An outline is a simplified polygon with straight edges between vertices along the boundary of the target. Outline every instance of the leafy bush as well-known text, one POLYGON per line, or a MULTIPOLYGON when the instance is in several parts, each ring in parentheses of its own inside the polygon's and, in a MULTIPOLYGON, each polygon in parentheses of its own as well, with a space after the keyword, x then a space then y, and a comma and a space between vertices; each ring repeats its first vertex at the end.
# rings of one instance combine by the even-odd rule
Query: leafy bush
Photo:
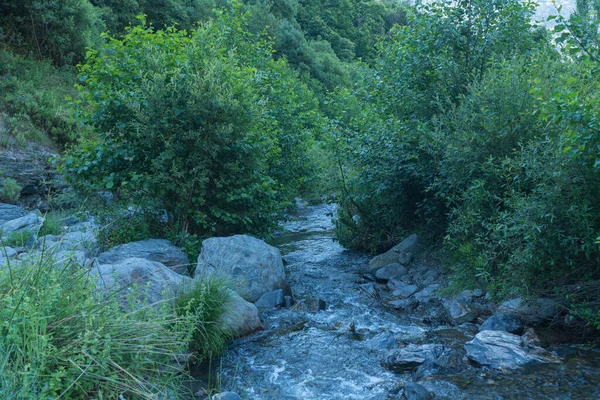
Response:
POLYGON ((187 347, 190 333, 190 321, 183 317, 174 317, 167 308, 143 307, 124 312, 114 296, 103 297, 97 292, 95 283, 90 281, 86 272, 75 265, 57 266, 49 259, 27 261, 17 268, 5 267, 0 269, 0 389, 0 397, 4 399, 21 398, 117 398, 121 396, 133 399, 175 398, 181 389, 182 370, 172 363, 175 357, 184 353, 187 347))
POLYGON ((5 240, 2 240, 2 246, 17 247, 21 247, 25 246, 28 241, 33 237, 35 233, 31 230, 21 230, 12 232, 7 236, 5 240))
POLYGON ((2 184, 2 188, 0 194, 2 200, 6 201, 13 202, 17 201, 20 197, 21 192, 23 188, 15 179, 11 178, 4 178, 2 184))

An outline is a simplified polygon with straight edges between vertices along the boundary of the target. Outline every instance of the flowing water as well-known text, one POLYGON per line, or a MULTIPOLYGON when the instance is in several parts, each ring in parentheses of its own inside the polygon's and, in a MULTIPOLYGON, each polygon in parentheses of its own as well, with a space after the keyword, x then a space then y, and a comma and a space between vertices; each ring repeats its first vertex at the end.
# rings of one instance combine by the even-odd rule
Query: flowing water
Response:
POLYGON ((582 346, 553 344, 548 349, 559 362, 508 372, 501 372, 473 366, 466 361, 463 345, 477 333, 477 325, 467 324, 459 328, 423 322, 420 315, 400 313, 384 306, 378 295, 377 285, 365 279, 363 275, 370 257, 345 249, 332 238, 334 205, 319 205, 301 209, 295 220, 284 224, 284 231, 271 243, 280 249, 286 264, 286 270, 297 305, 261 314, 265 330, 235 341, 228 348, 213 375, 219 377, 221 390, 235 391, 244 399, 386 399, 400 398, 405 382, 416 380, 439 398, 454 399, 600 399, 600 351, 582 346), (402 347, 411 343, 441 343, 449 350, 445 368, 421 368, 416 371, 401 371, 395 373, 383 367, 381 362, 392 348, 402 347))

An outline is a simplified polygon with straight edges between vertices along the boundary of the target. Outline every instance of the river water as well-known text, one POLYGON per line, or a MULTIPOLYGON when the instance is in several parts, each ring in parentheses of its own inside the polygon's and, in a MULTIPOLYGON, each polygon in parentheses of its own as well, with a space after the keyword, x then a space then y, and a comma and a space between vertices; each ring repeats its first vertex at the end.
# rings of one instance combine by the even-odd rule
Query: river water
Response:
POLYGON ((378 295, 386 287, 368 281, 364 275, 369 259, 367 255, 347 250, 334 241, 332 217, 335 212, 335 205, 318 205, 300 209, 294 220, 284 224, 283 232, 271 243, 281 249, 292 291, 297 302, 292 308, 275 310, 261 315, 265 330, 235 341, 229 346, 212 375, 217 377, 221 390, 237 392, 244 399, 268 400, 275 399, 400 399, 405 382, 417 381, 440 399, 600 399, 600 350, 582 345, 549 343, 544 345, 558 362, 510 372, 502 372, 474 366, 467 361, 463 345, 477 333, 477 325, 467 324, 458 327, 425 321, 418 312, 402 313, 385 306, 378 295), (417 370, 392 372, 382 366, 382 361, 391 350, 411 344, 439 343, 446 347, 449 360, 443 368, 421 368, 417 370))

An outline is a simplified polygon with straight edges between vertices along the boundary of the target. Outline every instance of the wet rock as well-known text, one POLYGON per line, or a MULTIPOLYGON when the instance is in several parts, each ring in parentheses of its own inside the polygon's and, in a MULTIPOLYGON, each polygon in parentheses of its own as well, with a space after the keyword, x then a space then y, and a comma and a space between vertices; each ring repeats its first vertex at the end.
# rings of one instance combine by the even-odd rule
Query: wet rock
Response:
MULTIPOLYGON (((133 242, 116 246, 105 252, 98 255, 97 260, 99 264, 112 264, 128 258, 141 258, 161 263, 177 273, 183 275, 188 276, 189 259, 183 251, 171 244, 170 241, 162 239, 150 239, 148 240, 133 242)), ((89 238, 90 233, 80 233, 82 240, 89 238)))
POLYGON ((137 297, 143 302, 147 301, 151 304, 159 302, 166 298, 172 298, 179 292, 184 284, 191 284, 191 279, 176 273, 163 264, 145 259, 139 258, 129 258, 118 262, 114 264, 99 264, 92 268, 91 273, 96 279, 98 289, 106 293, 111 293, 115 291, 122 290, 123 296, 133 291, 132 284, 136 284, 138 288, 137 297))
POLYGON ((292 296, 284 296, 284 306, 287 308, 292 307, 292 306, 294 303, 292 296))
POLYGON ((500 304, 497 309, 497 312, 515 314, 527 323, 536 324, 549 321, 553 319, 559 311, 557 303, 552 298, 541 298, 535 299, 529 302, 525 301, 520 297, 514 299, 508 300, 500 304))
POLYGON ((523 323, 519 317, 513 314, 505 313, 499 313, 493 315, 489 318, 480 326, 479 331, 489 330, 492 331, 504 331, 515 334, 519 335, 523 333, 524 327, 523 323))
POLYGON ((440 289, 441 285, 437 284, 432 284, 427 286, 422 290, 418 292, 413 295, 414 298, 421 302, 427 302, 435 298, 439 298, 433 294, 438 290, 440 289))
POLYGON ((327 304, 323 299, 316 297, 309 297, 302 300, 302 303, 307 310, 308 311, 316 312, 318 311, 322 311, 327 309, 327 304))
POLYGON ((413 234, 385 253, 375 257, 369 262, 369 271, 373 272, 388 265, 398 263, 400 262, 400 255, 404 253, 410 253, 415 254, 418 250, 420 246, 418 235, 413 234))
POLYGON ((241 398, 237 393, 231 392, 224 392, 213 395, 210 400, 241 400, 241 398))
POLYGON ((283 290, 279 289, 277 290, 268 292, 261 296, 255 303, 256 307, 259 309, 271 309, 283 306, 285 302, 283 290))
POLYGON ((404 395, 407 400, 430 400, 434 397, 428 392, 426 388, 419 384, 414 382, 408 382, 404 387, 404 395))
POLYGON ((391 280, 389 279, 399 278, 407 274, 407 269, 403 266, 398 263, 395 263, 388 265, 379 269, 375 273, 375 277, 377 280, 386 281, 391 280))
POLYGON ((228 237, 212 238, 203 241, 195 274, 195 279, 205 279, 213 274, 230 280, 235 286, 236 291, 247 301, 256 302, 263 294, 273 290, 282 289, 289 293, 289 286, 286 279, 282 258, 279 250, 261 240, 245 235, 236 235, 228 237))
POLYGON ((473 340, 465 344, 468 358, 476 363, 476 364, 502 370, 510 369, 514 369, 531 364, 550 362, 553 361, 544 355, 545 351, 539 347, 533 346, 524 346, 521 337, 504 331, 491 331, 487 330, 478 333, 473 340))
POLYGON ((44 218, 37 216, 37 214, 32 212, 22 217, 12 220, 5 222, 2 226, 2 233, 5 235, 18 231, 29 231, 36 232, 40 229, 44 222, 44 218))
POLYGON ((530 327, 526 329, 521 338, 522 340, 522 344, 527 347, 535 346, 539 346, 541 342, 538 336, 533 328, 530 327))
POLYGON ((225 309, 218 322, 218 325, 221 329, 234 337, 240 337, 245 336, 263 328, 262 322, 260 320, 257 307, 253 304, 248 302, 232 290, 228 290, 229 296, 225 309))
POLYGON ((385 359, 382 363, 383 366, 395 372, 400 373, 411 371, 426 362, 433 362, 444 352, 444 346, 440 344, 428 344, 420 345, 410 344, 404 348, 392 351, 385 359))
POLYGON ((471 303, 461 298, 451 299, 444 300, 443 305, 449 317, 453 323, 457 324, 461 324, 467 322, 471 322, 477 319, 479 315, 479 311, 477 307, 471 303))
POLYGON ((8 221, 9 221, 23 217, 28 214, 24 209, 15 205, 8 204, 4 203, 0 203, 0 225, 8 221))
POLYGON ((394 291, 393 292, 393 296, 396 297, 408 298, 419 290, 417 285, 412 285, 406 284, 402 282, 398 282, 394 291))
POLYGON ((388 302, 388 305, 397 310, 404 311, 410 311, 416 308, 418 304, 419 303, 415 300, 411 298, 407 299, 403 299, 393 300, 388 302))
POLYGON ((391 333, 387 332, 381 332, 365 342, 369 347, 379 349, 394 349, 398 347, 398 344, 395 338, 391 333))
POLYGON ((375 284, 370 282, 371 283, 360 284, 359 287, 361 291, 372 297, 374 297, 378 295, 377 288, 376 290, 375 284))

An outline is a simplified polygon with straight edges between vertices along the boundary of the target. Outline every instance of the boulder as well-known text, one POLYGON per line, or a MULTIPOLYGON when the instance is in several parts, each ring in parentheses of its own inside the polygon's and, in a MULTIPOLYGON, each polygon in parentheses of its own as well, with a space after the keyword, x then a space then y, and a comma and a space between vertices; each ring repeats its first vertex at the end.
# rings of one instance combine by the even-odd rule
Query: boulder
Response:
POLYGON ((0 225, 8 221, 9 221, 23 217, 28 214, 23 208, 13 205, 4 203, 0 203, 0 225))
POLYGON ((129 258, 113 264, 99 264, 91 269, 91 275, 95 277, 98 289, 108 294, 121 290, 124 297, 133 291, 132 284, 136 284, 138 292, 137 298, 143 301, 147 301, 152 304, 175 296, 182 288, 184 284, 191 285, 191 279, 178 274, 163 264, 145 259, 141 258, 129 258))
POLYGON ((544 363, 553 361, 545 355, 544 349, 534 346, 528 346, 524 345, 521 337, 504 331, 491 331, 487 330, 478 333, 473 340, 465 344, 468 358, 476 363, 476 364, 502 370, 516 369, 523 366, 534 364, 544 363))
POLYGON ((19 231, 29 231, 36 232, 40 229, 44 222, 44 218, 37 216, 37 214, 32 212, 22 217, 12 220, 5 222, 2 226, 2 231, 3 235, 7 235, 14 232, 19 231))
POLYGON ((233 337, 242 337, 259 330, 263 329, 263 326, 258 315, 257 307, 253 304, 248 302, 241 297, 234 291, 228 289, 229 296, 224 312, 217 323, 221 329, 229 334, 233 337))
POLYGON ((440 344, 428 344, 420 345, 410 344, 404 348, 395 350, 388 354, 382 365, 386 368, 398 373, 410 372, 425 362, 435 362, 435 360, 443 354, 444 346, 440 344))
POLYGON ((437 290, 439 290, 441 286, 438 284, 431 284, 427 286, 422 290, 414 294, 413 297, 419 301, 424 303, 428 302, 433 299, 437 299, 439 297, 438 296, 434 294, 437 290))
POLYGON ((170 241, 162 239, 150 239, 141 241, 133 242, 116 246, 105 252, 98 255, 97 260, 99 264, 112 264, 128 258, 141 258, 161 263, 177 273, 185 276, 189 276, 188 267, 190 264, 189 259, 183 251, 173 245, 170 241))
POLYGON ((408 382, 404 387, 404 395, 407 400, 430 400, 434 397, 428 392, 426 388, 419 384, 414 382, 408 382))
POLYGON ((538 298, 528 302, 525 301, 520 297, 508 300, 500 304, 497 308, 497 312, 514 314, 518 316, 524 321, 528 323, 535 324, 551 321, 556 316, 560 309, 554 299, 548 298, 538 298))
POLYGON ((477 307, 468 301, 461 298, 455 299, 448 299, 443 302, 443 305, 451 321, 456 324, 461 324, 467 322, 471 322, 477 319, 479 315, 479 311, 477 307))
POLYGON ((403 266, 398 263, 394 263, 386 266, 379 269, 375 272, 375 277, 377 280, 386 281, 396 278, 399 278, 407 274, 407 269, 403 266))
POLYGON ((271 309, 285 305, 285 299, 284 293, 282 289, 277 290, 268 292, 263 295, 255 302, 255 306, 259 309, 271 309))
POLYGON ((267 244, 263 241, 246 235, 234 235, 236 236, 212 238, 203 241, 201 252, 198 259, 198 265, 195 272, 195 279, 205 279, 213 275, 224 278, 230 282, 238 293, 247 301, 255 302, 264 294, 270 291, 280 289, 289 292, 289 286, 286 279, 282 258, 278 249, 267 244))
MULTIPOLYGON (((57 245, 57 251, 61 252, 66 251, 81 251, 92 250, 96 245, 96 238, 93 232, 89 231, 85 232, 77 231, 66 233, 58 238, 57 245)), ((120 260, 116 259, 105 263, 113 263, 120 260)), ((136 257, 135 255, 130 257, 124 257, 127 258, 136 257)), ((143 256, 138 258, 144 258, 143 256)))
POLYGON ((524 327, 523 323, 519 317, 513 314, 507 313, 497 313, 488 318, 479 328, 479 331, 483 331, 487 330, 494 331, 505 331, 510 333, 519 335, 523 333, 524 327))
POLYGON ((419 250, 420 244, 417 234, 413 234, 385 253, 384 253, 373 258, 369 263, 369 271, 373 272, 388 265, 403 262, 407 263, 407 259, 408 253, 412 253, 408 260, 412 259, 412 254, 415 254, 419 250))
POLYGON ((394 349, 398 347, 398 344, 393 334, 386 332, 382 332, 372 337, 366 341, 367 346, 376 349, 394 349))

